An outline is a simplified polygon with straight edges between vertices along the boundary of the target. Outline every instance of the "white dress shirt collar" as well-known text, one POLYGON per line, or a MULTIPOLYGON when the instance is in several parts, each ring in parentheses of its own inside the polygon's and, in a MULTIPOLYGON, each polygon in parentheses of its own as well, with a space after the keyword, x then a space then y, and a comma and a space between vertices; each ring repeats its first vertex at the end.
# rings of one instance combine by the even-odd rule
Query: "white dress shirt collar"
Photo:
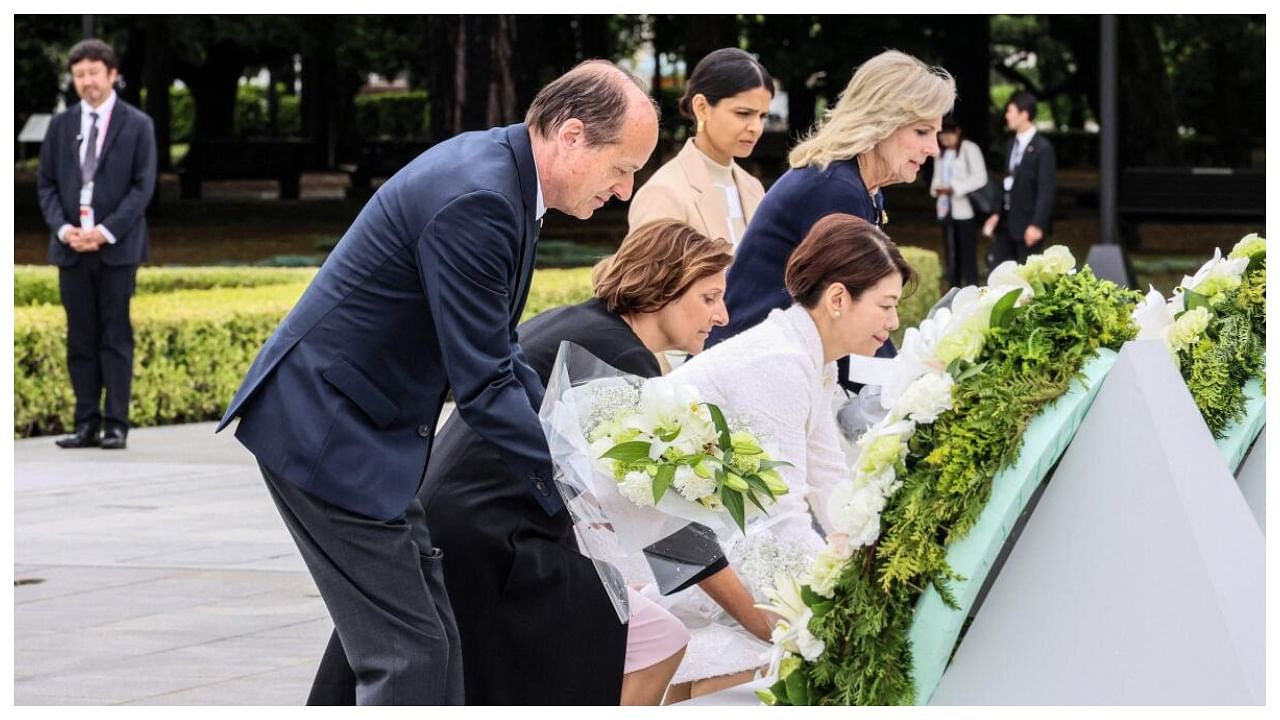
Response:
POLYGON ((102 104, 96 108, 92 108, 86 101, 82 100, 80 103, 81 107, 82 119, 86 121, 91 121, 89 114, 95 111, 98 115, 99 123, 101 123, 109 117, 113 109, 117 99, 117 93, 113 90, 102 104))

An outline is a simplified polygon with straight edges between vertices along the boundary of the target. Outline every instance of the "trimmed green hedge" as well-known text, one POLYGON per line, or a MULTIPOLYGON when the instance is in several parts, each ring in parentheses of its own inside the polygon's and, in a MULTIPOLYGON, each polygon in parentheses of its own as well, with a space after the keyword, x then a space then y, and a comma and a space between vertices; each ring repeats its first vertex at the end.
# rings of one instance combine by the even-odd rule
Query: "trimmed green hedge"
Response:
POLYGON ((906 329, 918 325, 941 296, 942 273, 941 262, 937 253, 919 247, 899 246, 904 258, 913 268, 917 275, 918 283, 915 291, 899 303, 899 329, 891 335, 895 344, 900 345, 906 329))
MULTIPOLYGON (((142 267, 138 271, 136 294, 143 295, 172 292, 179 290, 201 290, 223 288, 253 287, 308 283, 318 268, 248 268, 241 266, 225 267, 142 267)), ((28 266, 15 266, 14 283, 14 307, 60 303, 57 268, 50 266, 28 266)))
MULTIPOLYGON (((304 291, 316 269, 194 268, 142 268, 131 312, 135 336, 135 358, 130 419, 137 427, 219 419, 257 352, 304 291)), ((66 372, 65 313, 58 303, 56 269, 43 267, 18 267, 15 272, 14 345, 14 435, 22 437, 64 432, 70 426, 74 399, 66 372)), ((589 268, 537 270, 522 320, 549 309, 586 300, 591 292, 589 268)), ((917 324, 939 296, 940 266, 936 254, 914 248, 902 249, 921 277, 919 290, 902 302, 900 312, 902 329, 917 324)))

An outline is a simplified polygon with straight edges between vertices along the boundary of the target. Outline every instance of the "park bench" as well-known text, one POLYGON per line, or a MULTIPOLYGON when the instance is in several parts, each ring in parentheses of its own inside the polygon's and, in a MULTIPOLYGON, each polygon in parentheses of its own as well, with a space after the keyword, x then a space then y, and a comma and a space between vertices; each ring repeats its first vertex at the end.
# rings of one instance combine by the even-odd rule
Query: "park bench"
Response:
POLYGON ((180 182, 182 199, 200 199, 202 181, 214 179, 277 179, 281 199, 298 199, 300 194, 300 179, 311 143, 301 139, 207 139, 191 141, 188 153, 176 169, 180 182))
POLYGON ((1118 208, 1121 234, 1129 248, 1138 247, 1138 226, 1145 221, 1196 222, 1227 222, 1260 221, 1266 218, 1265 173, 1260 169, 1137 167, 1123 169, 1120 180, 1118 208))
POLYGON ((373 140, 362 142, 358 163, 339 166, 349 175, 348 197, 368 197, 372 192, 372 183, 375 178, 388 178, 430 147, 431 143, 425 140, 399 139, 395 140, 373 140))

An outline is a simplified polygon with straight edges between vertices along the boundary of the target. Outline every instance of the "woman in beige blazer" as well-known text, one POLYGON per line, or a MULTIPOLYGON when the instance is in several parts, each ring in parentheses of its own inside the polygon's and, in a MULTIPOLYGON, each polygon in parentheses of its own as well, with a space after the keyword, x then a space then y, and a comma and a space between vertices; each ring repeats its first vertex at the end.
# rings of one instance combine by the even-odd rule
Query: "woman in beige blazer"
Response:
POLYGON ((763 123, 774 93, 773 80, 765 68, 749 54, 737 48, 724 48, 707 55, 695 67, 679 105, 681 114, 696 123, 696 133, 673 159, 664 164, 635 194, 627 216, 631 230, 658 218, 674 218, 691 226, 710 238, 725 238, 736 246, 765 192, 761 182, 735 164, 734 159, 749 157, 763 131, 763 123))

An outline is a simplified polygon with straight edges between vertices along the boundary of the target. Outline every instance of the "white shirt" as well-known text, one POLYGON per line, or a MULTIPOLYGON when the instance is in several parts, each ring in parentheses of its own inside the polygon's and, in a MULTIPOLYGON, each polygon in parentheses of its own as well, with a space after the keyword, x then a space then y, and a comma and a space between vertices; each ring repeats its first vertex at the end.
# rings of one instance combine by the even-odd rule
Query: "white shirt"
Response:
MULTIPOLYGON (((86 101, 81 100, 80 105, 81 111, 78 156, 82 166, 86 156, 89 138, 93 124, 91 113, 96 113, 98 117, 95 156, 100 159, 107 134, 107 130, 117 98, 117 93, 113 90, 102 104, 96 108, 91 107, 86 101)), ((108 244, 116 244, 116 237, 103 225, 99 222, 95 227, 103 236, 108 244)), ((65 223, 57 230, 57 237, 61 242, 66 243, 65 232, 74 226, 65 223)))
POLYGON ((721 165, 700 151, 713 184, 718 190, 724 194, 727 208, 727 225, 730 235, 727 239, 735 248, 745 231, 746 223, 745 214, 736 184, 733 179, 733 173, 734 165, 731 159, 730 165, 721 165))
POLYGON ((1010 174, 1020 163, 1023 155, 1031 140, 1036 133, 1036 128, 1033 126, 1019 133, 1015 136, 1016 140, 1015 146, 1010 158, 1010 163, 1009 168, 1010 174))
POLYGON ((546 209, 540 178, 540 173, 538 172, 536 158, 534 160, 537 190, 536 211, 536 219, 541 220, 545 213, 546 209))

